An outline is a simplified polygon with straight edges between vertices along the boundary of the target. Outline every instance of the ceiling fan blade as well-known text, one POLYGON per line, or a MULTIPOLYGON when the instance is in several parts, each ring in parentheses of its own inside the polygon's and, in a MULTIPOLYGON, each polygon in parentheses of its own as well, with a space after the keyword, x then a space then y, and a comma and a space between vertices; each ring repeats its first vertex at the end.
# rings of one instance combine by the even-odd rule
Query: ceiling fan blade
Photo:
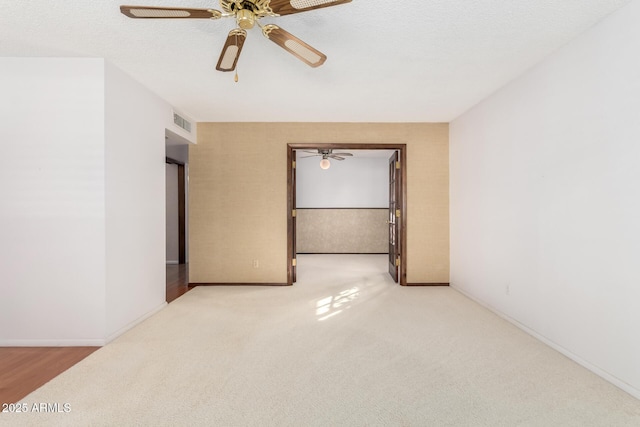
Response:
POLYGON ((210 9, 185 8, 173 7, 155 7, 122 5, 120 8, 121 13, 131 18, 154 18, 177 19, 189 18, 208 19, 218 19, 222 17, 222 13, 218 10, 210 9))
POLYGON ((301 156, 299 157, 302 158, 306 158, 320 156, 320 154, 314 154, 316 155, 301 156))
POLYGON ((239 58, 247 34, 245 30, 238 28, 229 32, 229 33, 217 64, 216 70, 226 72, 233 71, 236 67, 237 62, 239 58))
POLYGON ((290 53, 310 66, 315 68, 321 65, 325 62, 327 57, 322 53, 286 31, 277 26, 272 24, 269 24, 262 27, 263 33, 266 37, 290 53))
POLYGON ((344 158, 333 154, 331 154, 327 156, 329 157, 329 158, 341 161, 346 159, 344 158))
POLYGON ((351 2, 353 0, 273 0, 268 4, 273 12, 279 15, 287 15, 328 7, 351 2))
POLYGON ((347 156, 349 157, 354 155, 351 153, 333 153, 331 154, 342 156, 347 156))

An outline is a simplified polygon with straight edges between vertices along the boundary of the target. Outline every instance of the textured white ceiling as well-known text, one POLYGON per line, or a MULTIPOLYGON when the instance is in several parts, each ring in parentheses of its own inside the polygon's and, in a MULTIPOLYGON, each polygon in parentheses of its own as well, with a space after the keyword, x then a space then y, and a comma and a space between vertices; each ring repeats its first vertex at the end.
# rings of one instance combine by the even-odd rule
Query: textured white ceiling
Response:
POLYGON ((623 0, 356 0, 348 4, 288 16, 262 19, 262 23, 275 23, 326 54, 329 58, 321 68, 312 69, 263 37, 257 27, 250 31, 238 64, 240 82, 234 84, 233 73, 216 72, 215 65, 227 34, 234 26, 234 20, 132 20, 119 13, 119 4, 220 8, 216 0, 129 0, 69 0, 61 1, 39 0, 20 1, 0 0, 0 56, 80 56, 103 57, 124 70, 185 114, 198 121, 317 121, 344 122, 448 122, 629 1, 623 0))

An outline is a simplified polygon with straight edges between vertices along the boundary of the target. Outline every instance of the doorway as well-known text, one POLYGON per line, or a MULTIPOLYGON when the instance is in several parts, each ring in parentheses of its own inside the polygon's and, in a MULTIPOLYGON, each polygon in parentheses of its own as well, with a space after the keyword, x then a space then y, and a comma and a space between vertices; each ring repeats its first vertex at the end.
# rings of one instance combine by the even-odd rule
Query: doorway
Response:
POLYGON ((406 144, 335 144, 302 143, 298 144, 288 144, 287 159, 287 226, 288 230, 287 243, 287 284, 292 285, 297 279, 296 241, 297 237, 296 186, 296 150, 392 150, 394 154, 389 162, 390 181, 393 185, 393 192, 389 189, 389 244, 389 273, 396 282, 403 286, 407 284, 406 277, 406 200, 406 144))
MULTIPOLYGON (((185 188, 186 178, 186 171, 184 163, 166 156, 165 162, 169 171, 174 168, 177 169, 175 176, 171 176, 167 175, 167 178, 176 179, 178 182, 167 182, 167 192, 171 188, 175 189, 176 197, 176 206, 173 206, 174 203, 169 200, 169 196, 167 196, 167 228, 175 228, 175 244, 177 247, 177 264, 181 265, 186 263, 186 192, 185 188), (169 212, 171 208, 175 208, 176 212, 169 212)), ((169 239, 170 230, 168 229, 167 234, 167 246, 174 246, 169 239)), ((170 253, 170 248, 168 247, 167 252, 170 253)), ((173 260, 167 259, 168 263, 173 260)))

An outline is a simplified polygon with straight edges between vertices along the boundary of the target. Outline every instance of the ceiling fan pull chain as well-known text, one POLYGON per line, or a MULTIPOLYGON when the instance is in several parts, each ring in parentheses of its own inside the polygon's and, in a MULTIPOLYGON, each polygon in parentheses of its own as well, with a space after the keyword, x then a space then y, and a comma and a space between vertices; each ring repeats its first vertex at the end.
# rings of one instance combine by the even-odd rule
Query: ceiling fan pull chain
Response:
MULTIPOLYGON (((236 67, 234 81, 237 83, 239 79, 238 76, 238 65, 236 62, 236 67)), ((238 44, 238 39, 237 32, 235 36, 236 42, 236 47, 238 44)))

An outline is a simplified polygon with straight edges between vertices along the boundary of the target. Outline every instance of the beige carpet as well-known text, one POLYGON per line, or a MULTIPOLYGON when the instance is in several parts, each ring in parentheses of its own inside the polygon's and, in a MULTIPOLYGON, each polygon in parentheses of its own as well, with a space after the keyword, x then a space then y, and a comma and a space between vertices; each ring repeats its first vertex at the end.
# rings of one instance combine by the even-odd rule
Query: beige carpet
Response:
POLYGON ((0 425, 185 426, 630 426, 640 426, 640 402, 450 288, 404 288, 393 284, 386 273, 386 256, 310 256, 299 256, 299 283, 291 287, 201 287, 194 289, 151 318, 25 398, 24 403, 69 403, 70 413, 0 414, 0 425))

